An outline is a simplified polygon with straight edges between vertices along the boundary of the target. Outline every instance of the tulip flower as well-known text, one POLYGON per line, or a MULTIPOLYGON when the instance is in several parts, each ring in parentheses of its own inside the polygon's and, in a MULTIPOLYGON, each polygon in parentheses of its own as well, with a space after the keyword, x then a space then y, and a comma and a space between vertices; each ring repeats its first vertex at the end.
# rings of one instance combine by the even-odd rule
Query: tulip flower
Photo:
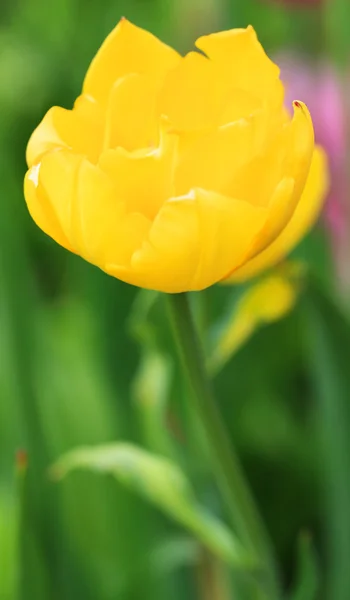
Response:
MULTIPOLYGON (((188 397, 206 435, 210 464, 231 519, 232 530, 237 537, 233 547, 247 592, 246 597, 279 598, 279 584, 268 538, 221 417, 206 374, 205 363, 186 292, 203 289, 221 281, 240 281, 256 274, 282 259, 313 223, 321 207, 327 184, 327 172, 324 153, 314 145, 313 125, 307 107, 299 100, 293 101, 290 114, 284 107, 284 89, 277 66, 267 57, 252 27, 222 32, 198 38, 195 50, 183 57, 149 33, 123 19, 106 39, 87 71, 82 91, 71 111, 56 106, 50 109, 30 138, 27 150, 28 171, 25 180, 25 197, 31 215, 40 228, 60 244, 124 282, 168 293, 170 312, 178 342, 179 355, 190 389, 188 397)), ((260 313, 260 321, 288 308, 293 301, 288 290, 272 280, 261 293, 278 293, 282 302, 271 307, 271 314, 260 313)), ((258 291, 243 306, 246 334, 257 324, 251 313, 262 296, 258 291)), ((184 523, 199 531, 198 521, 186 511, 184 523)), ((178 487, 178 477, 170 483, 178 487)))
POLYGON ((56 106, 50 109, 30 138, 27 151, 28 172, 25 181, 25 196, 30 213, 38 225, 58 243, 119 279, 138 286, 171 293, 203 289, 223 280, 239 281, 252 276, 280 260, 297 242, 314 221, 321 207, 327 183, 325 159, 322 151, 314 146, 313 126, 308 109, 301 101, 294 101, 292 117, 284 109, 284 91, 278 68, 265 54, 252 27, 222 32, 198 38, 195 50, 183 57, 149 33, 123 19, 106 39, 87 71, 82 92, 71 111, 56 106))

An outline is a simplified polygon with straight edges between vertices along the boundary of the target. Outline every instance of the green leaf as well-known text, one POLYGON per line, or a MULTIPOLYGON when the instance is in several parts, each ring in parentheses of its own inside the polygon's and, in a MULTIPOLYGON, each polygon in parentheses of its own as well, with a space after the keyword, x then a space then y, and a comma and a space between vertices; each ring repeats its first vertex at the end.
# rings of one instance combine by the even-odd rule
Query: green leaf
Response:
POLYGON ((18 551, 17 547, 18 537, 18 521, 17 498, 14 498, 10 491, 5 488, 0 494, 0 537, 1 541, 0 564, 0 598, 14 598, 17 591, 16 588, 16 571, 18 567, 18 551))
POLYGON ((299 536, 298 551, 297 574, 297 579, 294 590, 290 596, 290 600, 317 600, 320 586, 319 583, 319 574, 317 557, 313 546, 311 536, 306 532, 299 536))
POLYGON ((216 555, 238 568, 253 568, 252 561, 227 527, 197 502, 189 482, 181 470, 172 462, 159 456, 150 453, 128 443, 115 443, 102 446, 77 448, 63 456, 52 468, 52 473, 55 478, 62 478, 71 471, 77 469, 85 469, 113 475, 120 482, 135 491, 193 533, 198 540, 216 555))
POLYGON ((320 476, 323 484, 324 512, 323 519, 325 528, 328 566, 326 586, 328 592, 326 597, 335 600, 350 597, 350 572, 349 567, 350 545, 350 408, 349 401, 350 379, 350 325, 348 319, 320 284, 314 281, 310 284, 305 307, 305 326, 308 344, 306 356, 315 393, 316 409, 315 416, 320 438, 320 476))

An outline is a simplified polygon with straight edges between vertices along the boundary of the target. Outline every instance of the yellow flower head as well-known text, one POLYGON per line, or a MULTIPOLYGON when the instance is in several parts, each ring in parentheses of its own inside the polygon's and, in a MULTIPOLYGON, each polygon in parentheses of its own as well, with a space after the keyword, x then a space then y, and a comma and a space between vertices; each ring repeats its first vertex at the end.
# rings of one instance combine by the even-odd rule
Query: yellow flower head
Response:
POLYGON ((238 281, 251 276, 280 260, 302 236, 317 216, 326 188, 326 168, 323 153, 314 147, 313 127, 307 108, 300 102, 294 102, 294 114, 291 118, 283 106, 283 90, 278 67, 267 58, 252 27, 222 32, 198 38, 197 49, 183 57, 149 33, 122 19, 105 41, 89 67, 82 92, 71 111, 56 106, 50 109, 32 135, 27 148, 28 170, 25 181, 25 195, 29 210, 36 223, 57 242, 114 276, 132 284, 166 292, 199 290, 223 280, 238 281))

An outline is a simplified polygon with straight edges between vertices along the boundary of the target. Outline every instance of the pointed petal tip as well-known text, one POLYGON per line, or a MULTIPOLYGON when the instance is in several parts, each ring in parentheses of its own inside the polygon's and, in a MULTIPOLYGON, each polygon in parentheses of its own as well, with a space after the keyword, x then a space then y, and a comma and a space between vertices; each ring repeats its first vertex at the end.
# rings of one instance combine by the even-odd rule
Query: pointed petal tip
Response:
POLYGON ((303 118, 307 120, 312 127, 313 127, 312 123, 312 119, 309 111, 305 103, 301 101, 297 100, 294 100, 292 104, 293 108, 294 117, 297 117, 298 115, 303 118))
POLYGON ((246 31, 250 33, 250 34, 254 34, 257 38, 257 34, 254 27, 252 27, 254 26, 250 24, 246 27, 246 31))
POLYGON ((305 113, 308 114, 309 112, 307 107, 305 103, 301 101, 297 100, 294 100, 292 104, 293 106, 294 112, 296 112, 296 110, 300 110, 305 113))

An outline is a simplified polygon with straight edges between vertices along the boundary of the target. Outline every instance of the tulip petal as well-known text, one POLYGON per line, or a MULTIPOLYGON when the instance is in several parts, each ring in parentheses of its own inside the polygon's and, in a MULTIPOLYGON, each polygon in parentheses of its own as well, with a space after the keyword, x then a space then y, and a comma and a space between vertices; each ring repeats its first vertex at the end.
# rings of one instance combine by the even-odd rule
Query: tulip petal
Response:
POLYGON ((294 115, 290 125, 290 147, 285 164, 283 166, 283 171, 286 177, 294 177, 295 183, 295 193, 298 200, 305 186, 311 165, 312 158, 314 150, 314 134, 313 125, 310 114, 305 104, 296 100, 293 104, 294 115))
POLYGON ((286 227, 273 243, 269 245, 266 249, 234 272, 222 283, 239 283, 256 276, 261 272, 273 266, 283 259, 297 244, 313 225, 321 209, 329 185, 327 171, 327 160, 324 152, 320 147, 316 147, 313 156, 310 170, 306 184, 299 203, 292 217, 286 227))
MULTIPOLYGON (((231 196, 243 198, 252 203, 264 206, 268 206, 278 184, 283 178, 291 178, 298 182, 295 192, 297 201, 304 186, 310 165, 313 149, 314 137, 311 119, 307 108, 298 102, 294 109, 294 116, 272 138, 268 137, 260 151, 253 159, 245 163, 239 171, 232 174, 231 182, 227 186, 226 193, 231 196)), ((259 117, 253 119, 256 135, 260 135, 256 121, 259 117)))
MULTIPOLYGON (((258 236, 249 256, 250 259, 264 250, 284 229, 291 218, 301 197, 301 193, 305 186, 311 164, 314 146, 314 138, 312 122, 307 108, 300 103, 296 103, 293 120, 284 130, 288 132, 285 141, 287 150, 282 163, 282 170, 284 177, 277 186, 268 205, 269 214, 265 224, 258 236)), ((278 163, 276 158, 276 168, 278 163)))
POLYGON ((134 25, 125 19, 121 19, 118 24, 105 40, 92 62, 87 72, 83 87, 84 93, 92 96, 103 106, 107 105, 110 90, 117 79, 131 73, 148 74, 157 78, 162 76, 170 69, 176 66, 181 57, 175 50, 163 43, 150 33, 134 25))
POLYGON ((266 219, 266 209, 254 206, 247 202, 198 189, 194 191, 197 197, 200 231, 200 237, 201 255, 198 267, 193 282, 193 289, 198 290, 203 289, 222 279, 224 275, 228 273, 232 266, 241 264, 245 257, 249 252, 252 244, 266 219))
POLYGON ((58 219, 55 211, 51 203, 47 197, 44 190, 39 185, 39 174, 40 164, 31 167, 26 174, 24 182, 24 195, 29 212, 34 221, 47 235, 51 237, 59 244, 70 251, 74 252, 73 248, 68 240, 58 219))
POLYGON ((156 112, 156 98, 160 85, 158 81, 144 75, 136 74, 130 74, 118 80, 112 88, 109 99, 107 109, 106 129, 104 145, 105 149, 110 148, 122 147, 130 151, 139 148, 154 146, 158 143, 159 129, 156 112))
POLYGON ((235 87, 230 87, 225 95, 226 97, 223 104, 223 110, 220 115, 220 125, 228 124, 243 118, 251 118, 255 113, 260 112, 263 106, 265 113, 266 111, 266 107, 262 105, 261 99, 255 93, 235 87))
POLYGON ((299 200, 308 175, 313 151, 313 128, 309 113, 305 107, 297 103, 293 119, 284 129, 282 136, 277 138, 277 144, 273 143, 271 151, 262 155, 243 169, 241 175, 244 174, 237 187, 237 178, 233 187, 235 193, 241 191, 246 194, 245 198, 256 203, 256 181, 259 181, 261 197, 260 202, 264 205, 267 201, 261 202, 266 196, 271 198, 267 204, 268 216, 250 249, 249 253, 246 257, 246 261, 252 259, 270 245, 286 226, 293 214, 299 200), (270 191, 275 179, 282 176, 272 193, 270 191), (253 177, 254 187, 250 184, 253 177), (250 191, 253 196, 248 196, 250 191))
POLYGON ((38 200, 41 204, 41 209, 54 215, 57 226, 54 230, 48 232, 55 240, 57 236, 57 231, 62 232, 69 245, 75 252, 79 252, 72 230, 72 224, 73 204, 75 200, 76 191, 77 175, 84 157, 77 155, 66 149, 56 149, 56 150, 46 153, 39 164, 31 169, 36 169, 36 187, 38 200))
POLYGON ((53 107, 48 111, 39 125, 34 131, 28 143, 26 158, 29 167, 39 162, 41 157, 47 152, 60 147, 73 149, 76 153, 86 155, 92 162, 96 162, 102 147, 104 120, 99 107, 93 99, 85 96, 80 96, 76 101, 73 109, 69 110, 59 107, 53 107))
POLYGON ((113 181, 117 197, 125 201, 128 212, 139 211, 148 218, 153 219, 164 201, 173 194, 173 175, 175 164, 177 141, 177 136, 168 133, 162 129, 161 131, 159 147, 152 150, 143 150, 132 152, 128 152, 121 148, 113 150, 108 150, 101 155, 99 163, 100 167, 113 181))
POLYGON ((251 123, 243 119, 192 137, 185 134, 180 135, 179 145, 180 143, 179 161, 175 175, 176 195, 185 195, 194 187, 210 190, 225 194, 229 191, 229 184, 239 168, 250 159, 254 137, 254 129, 251 123))
POLYGON ((199 129, 216 124, 218 116, 223 107, 222 87, 218 85, 217 78, 210 62, 206 57, 196 52, 189 52, 177 66, 167 74, 160 92, 158 104, 160 113, 166 115, 171 123, 176 129, 185 130, 199 129))
POLYGON ((76 174, 75 195, 72 205, 71 224, 71 234, 79 253, 88 261, 103 268, 107 261, 116 262, 123 264, 128 264, 132 255, 140 246, 147 235, 151 224, 149 220, 142 214, 133 212, 126 212, 125 202, 118 197, 112 181, 99 168, 92 165, 87 161, 83 160, 76 174))
POLYGON ((224 197, 217 194, 198 189, 192 191, 186 196, 173 198, 164 204, 153 223, 148 238, 132 257, 130 270, 116 265, 107 265, 105 270, 129 283, 165 292, 174 293, 189 290, 200 290, 219 281, 235 262, 241 263, 263 222, 266 217, 266 210, 242 201, 224 197))
POLYGON ((107 264, 104 269, 112 275, 128 283, 150 289, 166 292, 190 290, 193 276, 198 264, 200 251, 199 243, 199 230, 197 204, 193 197, 174 199, 165 203, 154 221, 147 240, 145 240, 139 250, 135 252, 129 268, 118 264, 107 264))
POLYGON ((26 179, 26 199, 32 216, 42 229, 62 245, 74 251, 90 262, 101 267, 107 262, 127 263, 135 250, 139 248, 149 229, 150 223, 143 215, 132 213, 126 214, 124 201, 118 201, 113 184, 102 170, 93 165, 83 157, 74 154, 68 150, 63 149, 46 154, 39 165, 32 168, 26 179))
POLYGON ((217 70, 210 59, 195 51, 187 54, 176 67, 167 73, 162 87, 159 94, 158 107, 159 113, 167 116, 174 128, 181 131, 190 131, 217 126, 248 116, 261 107, 261 101, 253 92, 237 89, 234 82, 228 81, 226 75, 217 70))
POLYGON ((245 29, 235 29, 212 34, 200 37, 196 42, 196 46, 207 55, 218 73, 237 88, 257 93, 264 98, 273 97, 276 104, 282 105, 283 99, 283 87, 279 80, 279 68, 267 56, 258 40, 254 29, 250 26, 245 29))

